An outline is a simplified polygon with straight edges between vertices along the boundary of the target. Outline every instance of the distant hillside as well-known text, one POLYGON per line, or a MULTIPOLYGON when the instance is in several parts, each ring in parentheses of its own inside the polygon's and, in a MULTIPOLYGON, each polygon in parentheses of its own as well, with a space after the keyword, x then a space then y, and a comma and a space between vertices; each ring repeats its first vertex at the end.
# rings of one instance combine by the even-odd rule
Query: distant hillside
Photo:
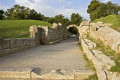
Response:
POLYGON ((29 37, 29 27, 33 25, 37 25, 50 26, 51 28, 52 24, 46 22, 35 20, 0 20, 0 37, 5 38, 3 39, 10 38, 22 38, 29 37))
POLYGON ((94 21, 93 22, 97 23, 95 22, 101 21, 105 23, 111 23, 113 25, 111 26, 110 27, 120 32, 120 15, 108 15, 110 16, 99 18, 101 19, 97 19, 94 21))

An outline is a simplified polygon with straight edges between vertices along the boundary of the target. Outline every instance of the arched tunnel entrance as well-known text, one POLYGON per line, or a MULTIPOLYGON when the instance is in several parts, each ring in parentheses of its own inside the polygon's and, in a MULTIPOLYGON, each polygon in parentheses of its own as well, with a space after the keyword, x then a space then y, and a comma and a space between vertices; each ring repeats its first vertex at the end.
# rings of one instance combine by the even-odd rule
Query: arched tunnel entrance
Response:
POLYGON ((67 27, 69 33, 69 37, 74 37, 78 38, 79 32, 78 34, 78 29, 76 25, 71 25, 67 27))
POLYGON ((78 33, 78 29, 75 27, 71 27, 68 29, 69 33, 69 34, 73 35, 77 35, 78 33))

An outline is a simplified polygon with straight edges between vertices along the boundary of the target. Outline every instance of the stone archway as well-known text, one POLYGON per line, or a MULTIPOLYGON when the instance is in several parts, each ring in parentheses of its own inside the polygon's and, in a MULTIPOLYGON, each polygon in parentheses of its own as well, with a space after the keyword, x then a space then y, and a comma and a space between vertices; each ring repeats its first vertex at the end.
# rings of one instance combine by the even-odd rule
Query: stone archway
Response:
POLYGON ((76 24, 70 25, 66 28, 69 29, 71 27, 76 27, 74 28, 78 29, 78 33, 79 39, 80 41, 81 37, 86 37, 84 35, 88 33, 90 29, 90 22, 86 20, 85 20, 81 22, 80 26, 74 25, 76 24))
POLYGON ((69 29, 70 27, 74 27, 78 29, 78 26, 74 24, 72 25, 70 25, 66 28, 69 29))
POLYGON ((79 35, 78 27, 79 28, 77 25, 73 24, 74 25, 70 25, 67 27, 69 34, 70 38, 72 36, 74 36, 78 37, 79 35))

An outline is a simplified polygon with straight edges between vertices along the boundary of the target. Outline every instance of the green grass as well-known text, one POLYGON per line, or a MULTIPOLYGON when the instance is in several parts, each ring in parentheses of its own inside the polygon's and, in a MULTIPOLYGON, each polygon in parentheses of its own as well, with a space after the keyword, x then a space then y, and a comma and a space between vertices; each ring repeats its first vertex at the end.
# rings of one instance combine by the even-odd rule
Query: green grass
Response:
POLYGON ((78 42, 78 44, 80 48, 80 50, 82 50, 83 52, 83 50, 82 46, 80 42, 78 42))
POLYGON ((93 21, 95 23, 99 21, 102 21, 104 23, 111 23, 112 25, 110 27, 120 32, 120 15, 108 15, 110 16, 99 18, 101 19, 97 19, 93 21))
POLYGON ((29 27, 33 25, 39 25, 48 26, 52 27, 52 24, 46 22, 35 20, 0 20, 0 37, 5 38, 3 39, 10 38, 28 38, 29 36, 29 27))
MULTIPOLYGON (((87 63, 86 66, 90 69, 94 71, 96 71, 94 66, 92 62, 88 59, 86 55, 84 54, 83 56, 87 63)), ((82 46, 80 42, 78 42, 78 44, 81 50, 83 51, 83 50, 82 46)))
POLYGON ((112 50, 109 46, 105 46, 103 42, 99 40, 96 40, 89 36, 88 35, 88 39, 89 39, 97 44, 97 47, 95 49, 102 51, 103 53, 104 54, 108 56, 113 60, 115 61, 116 65, 112 67, 111 67, 110 71, 115 72, 119 72, 120 74, 120 54, 115 52, 115 51, 112 50))
POLYGON ((86 79, 83 80, 98 80, 97 74, 95 74, 90 76, 86 79))
MULTIPOLYGON (((86 61, 87 64, 86 65, 88 68, 95 72, 96 70, 93 63, 91 63, 93 62, 89 60, 85 54, 83 56, 86 61)), ((85 79, 83 80, 98 80, 97 74, 95 73, 96 74, 92 75, 85 79)), ((78 44, 80 48, 80 50, 82 50, 83 52, 83 50, 82 46, 80 42, 78 42, 78 44)))
POLYGON ((87 63, 86 66, 90 69, 94 71, 96 71, 94 66, 92 62, 88 59, 86 55, 84 54, 83 56, 87 63))

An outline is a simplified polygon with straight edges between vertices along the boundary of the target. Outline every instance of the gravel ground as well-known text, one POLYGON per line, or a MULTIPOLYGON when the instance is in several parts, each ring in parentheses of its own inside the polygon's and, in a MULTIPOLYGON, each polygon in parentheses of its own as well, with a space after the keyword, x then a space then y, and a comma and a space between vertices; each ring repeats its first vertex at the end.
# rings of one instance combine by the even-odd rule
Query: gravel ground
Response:
POLYGON ((41 45, 34 48, 29 49, 13 54, 0 58, 0 71, 28 71, 32 70, 35 71, 35 70, 39 71, 40 74, 42 74, 50 72, 53 70, 55 70, 59 72, 59 70, 65 70, 69 72, 73 72, 75 70, 85 70, 87 69, 85 60, 83 58, 83 54, 80 50, 79 46, 78 45, 78 40, 75 38, 70 38, 68 39, 63 41, 55 45, 41 45))

